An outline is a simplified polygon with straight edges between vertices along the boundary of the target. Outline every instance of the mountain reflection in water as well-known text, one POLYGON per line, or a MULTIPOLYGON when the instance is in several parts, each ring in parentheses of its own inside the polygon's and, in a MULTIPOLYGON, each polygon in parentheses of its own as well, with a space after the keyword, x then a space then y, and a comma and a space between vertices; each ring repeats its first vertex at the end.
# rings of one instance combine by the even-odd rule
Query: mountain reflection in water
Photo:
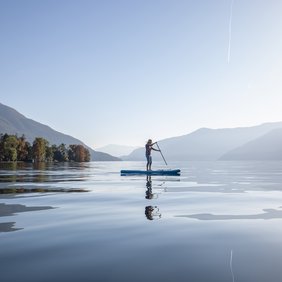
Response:
POLYGON ((183 217, 192 218, 200 220, 246 220, 261 219, 265 220, 276 219, 281 219, 282 217, 282 210, 270 209, 263 209, 264 213, 257 214, 243 215, 218 215, 206 213, 201 214, 183 215, 177 215, 174 217, 183 217))
MULTIPOLYGON (((54 207, 48 206, 36 206, 30 207, 20 204, 10 204, 0 203, 0 217, 12 216, 18 213, 25 212, 36 211, 45 210, 54 209, 54 207)), ((15 231, 23 229, 24 228, 14 228, 14 226, 16 222, 3 222, 5 223, 0 223, 0 233, 3 232, 8 232, 15 231)))

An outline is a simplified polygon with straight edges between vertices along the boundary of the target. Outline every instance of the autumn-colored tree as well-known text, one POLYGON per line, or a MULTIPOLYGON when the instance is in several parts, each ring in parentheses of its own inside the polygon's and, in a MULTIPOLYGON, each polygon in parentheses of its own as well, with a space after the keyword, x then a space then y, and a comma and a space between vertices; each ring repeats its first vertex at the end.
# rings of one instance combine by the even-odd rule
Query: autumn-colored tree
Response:
POLYGON ((77 162, 85 162, 90 161, 90 155, 89 151, 83 146, 81 145, 70 145, 69 148, 69 160, 71 160, 77 162))
POLYGON ((75 161, 78 162, 84 162, 85 158, 85 148, 81 145, 77 145, 76 150, 76 157, 75 161))
POLYGON ((33 146, 33 158, 35 162, 44 162, 46 159, 46 148, 48 145, 48 141, 43 138, 38 137, 34 139, 33 146))

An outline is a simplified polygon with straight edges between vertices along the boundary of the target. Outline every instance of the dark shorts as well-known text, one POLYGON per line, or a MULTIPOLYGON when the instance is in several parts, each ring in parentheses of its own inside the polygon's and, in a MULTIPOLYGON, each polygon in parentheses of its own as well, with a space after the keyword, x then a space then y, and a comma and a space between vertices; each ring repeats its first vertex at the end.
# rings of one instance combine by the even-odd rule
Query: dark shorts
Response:
POLYGON ((146 155, 147 163, 150 164, 152 163, 152 156, 150 155, 146 155))

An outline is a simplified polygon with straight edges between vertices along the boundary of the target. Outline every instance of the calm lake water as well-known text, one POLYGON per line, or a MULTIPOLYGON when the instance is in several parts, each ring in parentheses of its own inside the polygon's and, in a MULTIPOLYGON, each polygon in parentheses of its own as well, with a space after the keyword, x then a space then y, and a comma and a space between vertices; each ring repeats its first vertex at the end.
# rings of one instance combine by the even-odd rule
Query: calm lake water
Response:
MULTIPOLYGON (((0 282, 78 281, 117 281, 126 282, 145 281, 178 282, 216 281, 277 282, 282 281, 282 162, 186 162, 170 163, 170 168, 180 168, 182 172, 181 176, 153 176, 147 180, 146 176, 120 176, 120 169, 137 169, 144 168, 144 162, 95 162, 86 164, 24 165, 0 165, 0 282)), ((154 163, 154 168, 163 168, 162 163, 154 163)))

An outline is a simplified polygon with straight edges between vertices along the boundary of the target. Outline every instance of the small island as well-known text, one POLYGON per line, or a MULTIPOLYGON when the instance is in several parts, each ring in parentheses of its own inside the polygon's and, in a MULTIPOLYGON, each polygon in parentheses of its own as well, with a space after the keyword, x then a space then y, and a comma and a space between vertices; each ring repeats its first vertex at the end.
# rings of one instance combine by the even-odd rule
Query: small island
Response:
POLYGON ((89 150, 82 145, 78 145, 76 144, 67 146, 66 144, 54 145, 50 145, 48 141, 44 138, 40 137, 35 138, 31 145, 27 140, 23 134, 20 138, 16 135, 0 134, 0 162, 68 162, 72 161, 77 162, 90 162, 91 156, 89 150))

